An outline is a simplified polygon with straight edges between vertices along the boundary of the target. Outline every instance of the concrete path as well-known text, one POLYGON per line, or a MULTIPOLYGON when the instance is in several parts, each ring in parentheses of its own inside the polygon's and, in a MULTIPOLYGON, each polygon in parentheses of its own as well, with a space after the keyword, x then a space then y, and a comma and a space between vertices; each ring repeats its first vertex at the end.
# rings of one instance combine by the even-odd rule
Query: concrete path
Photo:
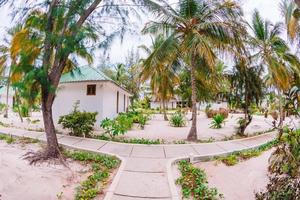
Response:
MULTIPOLYGON (((147 199, 164 200, 179 200, 180 196, 177 191, 171 169, 171 165, 177 160, 188 158, 195 160, 200 160, 219 155, 223 155, 237 151, 254 148, 273 140, 276 136, 276 132, 266 134, 244 139, 229 141, 211 143, 195 144, 161 145, 151 145, 127 144, 74 137, 63 135, 57 135, 59 143, 67 147, 118 156, 122 161, 120 168, 105 197, 106 200, 143 200, 147 199)), ((14 136, 23 136, 38 139, 42 141, 46 141, 45 133, 40 132, 29 131, 18 129, 0 127, 0 134, 10 134, 14 136)))

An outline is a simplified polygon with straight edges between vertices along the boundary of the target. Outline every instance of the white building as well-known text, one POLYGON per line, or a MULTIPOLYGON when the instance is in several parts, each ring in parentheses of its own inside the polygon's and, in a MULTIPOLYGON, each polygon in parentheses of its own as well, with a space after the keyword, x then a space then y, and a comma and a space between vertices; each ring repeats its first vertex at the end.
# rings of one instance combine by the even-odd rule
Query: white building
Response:
MULTIPOLYGON (((179 97, 175 97, 173 98, 167 102, 166 103, 166 108, 169 109, 174 109, 184 107, 186 107, 186 103, 188 102, 182 101, 179 97)), ((158 109, 163 107, 162 103, 161 101, 157 101, 155 98, 152 98, 151 102, 150 100, 150 108, 153 109, 158 109)))
POLYGON ((99 126, 99 122, 105 118, 113 118, 117 116, 120 112, 126 112, 130 103, 130 99, 129 99, 132 95, 126 90, 105 75, 100 71, 92 67, 86 66, 72 71, 62 76, 60 82, 54 102, 53 107, 53 120, 57 123, 60 116, 68 114, 73 110, 73 107, 76 102, 79 102, 79 110, 83 111, 92 112, 98 112, 97 119, 95 126, 99 126))
MULTIPOLYGON (((2 86, 0 89, 0 103, 2 104, 6 104, 7 91, 7 87, 6 86, 2 86)), ((9 108, 11 109, 13 108, 14 100, 14 92, 12 87, 9 88, 8 104, 9 108)))

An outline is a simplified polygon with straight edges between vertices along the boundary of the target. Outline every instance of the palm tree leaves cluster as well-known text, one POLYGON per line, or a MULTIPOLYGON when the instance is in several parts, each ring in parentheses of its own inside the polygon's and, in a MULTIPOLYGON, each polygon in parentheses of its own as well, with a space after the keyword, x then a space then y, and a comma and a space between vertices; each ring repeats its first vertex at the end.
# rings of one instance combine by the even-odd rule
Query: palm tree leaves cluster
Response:
MULTIPOLYGON (((271 85, 277 88, 279 94, 285 92, 295 85, 299 72, 299 62, 298 57, 291 53, 288 43, 280 37, 283 30, 283 24, 273 24, 263 19, 257 11, 254 12, 252 22, 248 23, 244 20, 243 11, 237 1, 219 0, 180 0, 175 3, 171 4, 164 0, 159 1, 149 0, 130 0, 128 4, 115 0, 96 0, 80 1, 68 0, 64 1, 54 0, 36 3, 33 7, 32 2, 25 2, 23 8, 15 12, 15 18, 21 21, 17 32, 13 34, 9 46, 4 46, 0 48, 3 53, 0 59, 1 67, 9 66, 12 71, 9 81, 19 90, 22 95, 33 101, 40 94, 43 109, 49 113, 55 96, 55 91, 62 73, 69 71, 77 66, 77 58, 81 57, 89 63, 93 62, 93 50, 99 47, 108 49, 114 38, 118 37, 122 39, 126 30, 132 31, 130 16, 140 17, 141 12, 150 11, 154 18, 145 25, 141 33, 152 36, 153 40, 151 47, 140 46, 149 55, 136 65, 141 66, 140 80, 145 81, 150 80, 150 85, 157 98, 165 102, 174 97, 174 93, 179 90, 185 91, 180 82, 184 83, 188 92, 185 96, 190 100, 192 111, 192 125, 188 139, 197 140, 197 112, 196 103, 210 98, 224 89, 224 82, 226 78, 222 71, 222 57, 233 61, 236 70, 245 75, 243 83, 245 93, 241 96, 252 96, 249 100, 257 102, 262 93, 258 85, 249 84, 251 79, 258 79, 257 83, 261 82, 260 72, 266 69, 271 85), (108 27, 113 29, 109 32, 106 31, 108 27)), ((292 40, 298 40, 298 9, 292 0, 285 0, 281 5, 282 12, 285 19, 287 32, 292 40)), ((10 2, 12 6, 15 1, 0 1, 0 5, 10 2)), ((54 125, 49 128, 54 132, 54 125)))

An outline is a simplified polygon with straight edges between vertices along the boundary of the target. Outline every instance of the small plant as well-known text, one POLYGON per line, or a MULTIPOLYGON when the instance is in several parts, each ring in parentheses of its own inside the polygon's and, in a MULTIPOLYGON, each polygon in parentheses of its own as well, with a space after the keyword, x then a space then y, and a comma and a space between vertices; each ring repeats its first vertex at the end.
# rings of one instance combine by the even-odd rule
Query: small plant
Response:
POLYGON ((15 142, 15 139, 10 135, 11 136, 7 135, 1 135, 0 133, 0 140, 5 140, 7 144, 11 144, 15 142))
POLYGON ((212 120, 210 128, 218 129, 222 128, 222 125, 225 124, 225 117, 223 115, 219 114, 218 114, 214 116, 212 120))
POLYGON ((248 150, 240 151, 235 152, 230 154, 226 156, 216 157, 215 159, 222 162, 226 165, 228 166, 232 166, 237 164, 241 161, 247 160, 251 158, 256 157, 262 154, 263 152, 268 150, 272 148, 278 144, 278 141, 276 140, 272 141, 271 141, 257 148, 248 150))
POLYGON ((141 129, 144 129, 145 126, 148 119, 146 118, 148 117, 141 114, 140 116, 139 114, 138 121, 139 125, 141 129))
POLYGON ((176 180, 176 183, 182 187, 182 194, 184 198, 188 199, 207 200, 207 199, 212 200, 216 200, 222 198, 223 195, 219 194, 216 188, 209 188, 208 183, 207 177, 204 171, 200 169, 195 167, 187 161, 180 161, 179 164, 179 170, 181 173, 181 177, 176 180))
POLYGON ((274 199, 299 200, 300 198, 300 144, 300 131, 298 130, 295 131, 291 130, 286 134, 285 134, 280 143, 276 149, 272 154, 270 158, 269 172, 269 183, 267 186, 266 191, 261 192, 256 194, 256 200, 274 199))
POLYGON ((138 139, 132 138, 134 139, 117 138, 114 138, 108 137, 104 135, 100 135, 96 137, 96 139, 110 141, 125 143, 140 144, 162 144, 164 143, 163 140, 158 140, 160 139, 155 140, 143 139, 145 138, 138 139))
POLYGON ((113 138, 118 135, 123 134, 121 135, 125 134, 126 130, 124 127, 125 126, 120 125, 117 121, 106 118, 107 119, 102 120, 100 126, 102 128, 105 130, 105 134, 109 134, 111 138, 113 138))
POLYGON ((174 127, 181 127, 185 126, 186 122, 183 115, 180 113, 176 113, 172 115, 170 119, 170 125, 174 127))
POLYGON ((62 125, 65 130, 65 128, 70 129, 70 135, 72 135, 82 137, 91 137, 91 133, 93 129, 94 125, 96 121, 97 112, 82 112, 78 110, 78 103, 76 103, 75 102, 74 109, 70 114, 66 115, 60 117, 58 123, 62 125))
POLYGON ((103 192, 104 186, 108 181, 109 175, 110 177, 111 170, 115 169, 119 166, 120 162, 117 158, 109 156, 96 154, 82 151, 65 151, 64 154, 68 157, 73 159, 74 160, 82 162, 86 165, 86 164, 90 164, 92 173, 86 180, 81 183, 77 190, 75 198, 77 200, 88 200, 93 199, 99 194, 103 192))

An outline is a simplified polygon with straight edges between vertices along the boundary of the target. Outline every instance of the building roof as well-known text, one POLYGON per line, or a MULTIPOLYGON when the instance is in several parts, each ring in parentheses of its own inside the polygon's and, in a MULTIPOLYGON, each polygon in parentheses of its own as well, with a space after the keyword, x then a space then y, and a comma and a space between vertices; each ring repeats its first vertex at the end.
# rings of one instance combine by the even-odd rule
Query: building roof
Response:
POLYGON ((83 66, 73 70, 70 72, 63 74, 60 80, 60 83, 67 83, 86 82, 104 81, 108 81, 114 84, 122 89, 130 95, 132 95, 130 92, 118 84, 99 70, 93 67, 89 66, 83 66))
POLYGON ((84 67, 80 67, 73 70, 72 71, 62 75, 61 80, 60 78, 60 83, 82 82, 91 81, 113 81, 113 80, 106 76, 104 73, 97 69, 89 66, 82 66, 84 67))

